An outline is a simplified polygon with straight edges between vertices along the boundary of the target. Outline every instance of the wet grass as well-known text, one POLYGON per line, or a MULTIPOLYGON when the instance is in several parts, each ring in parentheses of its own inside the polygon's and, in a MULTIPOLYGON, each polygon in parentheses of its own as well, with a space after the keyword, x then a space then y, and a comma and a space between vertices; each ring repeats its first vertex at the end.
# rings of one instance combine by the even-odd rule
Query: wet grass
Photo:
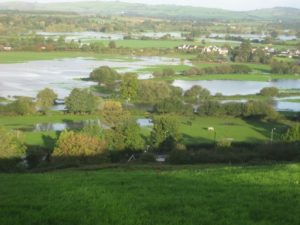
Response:
POLYGON ((96 171, 84 170, 71 170, 32 174, 0 174, 0 224, 11 225, 32 225, 36 224, 51 225, 55 224, 74 225, 111 225, 115 224, 130 225, 196 225, 200 224, 211 225, 237 224, 252 225, 292 225, 300 223, 299 209, 300 205, 300 165, 296 164, 245 167, 237 166, 218 166, 152 167, 141 167, 135 166, 112 169, 104 169, 96 171))

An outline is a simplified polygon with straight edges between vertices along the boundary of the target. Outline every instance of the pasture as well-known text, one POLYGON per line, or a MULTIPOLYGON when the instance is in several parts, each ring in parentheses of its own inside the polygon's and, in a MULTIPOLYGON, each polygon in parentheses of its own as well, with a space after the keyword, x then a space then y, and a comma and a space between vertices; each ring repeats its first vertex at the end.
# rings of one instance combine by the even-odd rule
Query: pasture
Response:
MULTIPOLYGON (((244 120, 240 118, 226 117, 202 117, 194 116, 190 117, 180 116, 176 116, 176 119, 179 123, 179 130, 182 136, 183 144, 209 144, 214 143, 215 140, 220 140, 226 138, 231 139, 235 142, 256 143, 269 142, 271 129, 275 128, 278 133, 284 129, 286 125, 277 123, 258 120, 244 120), (206 129, 209 127, 214 127, 215 132, 210 132, 206 129)), ((55 138, 57 137, 57 133, 53 131, 41 132, 28 130, 28 128, 32 128, 36 123, 74 122, 100 118, 100 115, 51 115, 47 116, 18 116, 12 117, 2 116, 0 119, 0 125, 9 128, 25 130, 24 134, 26 143, 31 145, 43 146, 49 144, 44 142, 45 137, 55 138)), ((149 138, 152 128, 153 127, 142 127, 141 131, 144 137, 149 138)), ((144 118, 140 115, 135 115, 134 118, 144 118)))
POLYGON ((127 166, 95 170, 73 169, 52 172, 17 174, 0 174, 0 224, 11 225, 30 225, 37 224, 50 225, 54 224, 75 225, 106 225, 111 224, 134 225, 189 225, 194 224, 217 225, 231 224, 258 225, 292 225, 300 223, 299 209, 300 205, 300 164, 279 164, 266 166, 227 166, 223 165, 187 166, 174 167, 166 166, 127 166))

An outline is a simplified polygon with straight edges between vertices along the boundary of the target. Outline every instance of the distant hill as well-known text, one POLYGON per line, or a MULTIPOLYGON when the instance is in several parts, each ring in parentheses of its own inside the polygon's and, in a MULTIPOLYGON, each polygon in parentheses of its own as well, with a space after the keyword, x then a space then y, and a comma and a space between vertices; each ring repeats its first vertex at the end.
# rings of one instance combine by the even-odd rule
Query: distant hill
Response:
POLYGON ((43 11, 58 11, 75 12, 85 14, 119 15, 138 16, 165 18, 170 18, 193 19, 197 20, 201 19, 230 20, 283 20, 281 21, 295 20, 300 21, 300 9, 295 8, 279 7, 268 9, 264 9, 241 12, 220 9, 186 6, 164 5, 152 5, 118 2, 110 2, 88 1, 84 2, 60 3, 38 3, 12 2, 0 3, 0 9, 5 10, 9 10, 32 11, 36 10, 43 11))

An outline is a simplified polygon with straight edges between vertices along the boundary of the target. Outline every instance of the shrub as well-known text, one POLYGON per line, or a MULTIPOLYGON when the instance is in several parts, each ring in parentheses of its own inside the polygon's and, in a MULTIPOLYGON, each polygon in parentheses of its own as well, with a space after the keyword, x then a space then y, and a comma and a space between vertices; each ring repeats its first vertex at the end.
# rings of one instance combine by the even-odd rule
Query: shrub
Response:
POLYGON ((91 161, 96 162, 103 158, 107 150, 105 141, 95 137, 90 136, 80 133, 76 133, 72 131, 65 131, 61 133, 61 134, 58 140, 55 148, 53 154, 53 158, 60 160, 60 159, 68 161, 72 161, 81 163, 82 162, 87 162, 91 161))
POLYGON ((22 134, 18 131, 10 131, 0 127, 0 169, 6 169, 15 168, 17 164, 20 160, 22 156, 25 156, 26 147, 24 143, 22 134))
POLYGON ((224 138, 222 139, 217 141, 216 146, 218 148, 224 149, 225 148, 230 148, 232 143, 233 142, 229 139, 224 138))
POLYGON ((150 153, 143 153, 140 157, 140 161, 143 163, 154 163, 156 160, 154 154, 150 153))
POLYGON ((190 164, 192 162, 192 158, 188 151, 176 150, 174 150, 170 152, 169 157, 168 159, 170 163, 175 164, 190 164))
POLYGON ((66 99, 65 103, 67 108, 69 112, 76 113, 90 113, 96 111, 101 103, 101 98, 93 95, 92 93, 87 90, 83 89, 83 90, 76 88, 75 88, 66 99))
POLYGON ((263 88, 260 92, 260 95, 264 96, 273 97, 277 96, 279 93, 279 92, 278 88, 274 87, 267 87, 263 88))

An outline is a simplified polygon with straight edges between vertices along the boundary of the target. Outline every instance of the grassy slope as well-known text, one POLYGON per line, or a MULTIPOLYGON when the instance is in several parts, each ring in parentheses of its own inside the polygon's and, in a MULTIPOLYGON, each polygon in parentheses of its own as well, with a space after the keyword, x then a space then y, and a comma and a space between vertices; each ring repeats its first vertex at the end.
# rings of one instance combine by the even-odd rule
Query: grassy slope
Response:
POLYGON ((132 167, 125 169, 107 169, 95 171, 65 171, 31 174, 0 174, 0 224, 11 225, 28 225, 37 224, 50 225, 54 224, 75 225, 106 225, 110 224, 135 225, 192 225, 196 224, 215 225, 233 224, 256 225, 285 225, 300 224, 299 209, 300 205, 300 164, 295 164, 247 167, 212 166, 174 167, 164 170, 160 166, 155 169, 132 167))

